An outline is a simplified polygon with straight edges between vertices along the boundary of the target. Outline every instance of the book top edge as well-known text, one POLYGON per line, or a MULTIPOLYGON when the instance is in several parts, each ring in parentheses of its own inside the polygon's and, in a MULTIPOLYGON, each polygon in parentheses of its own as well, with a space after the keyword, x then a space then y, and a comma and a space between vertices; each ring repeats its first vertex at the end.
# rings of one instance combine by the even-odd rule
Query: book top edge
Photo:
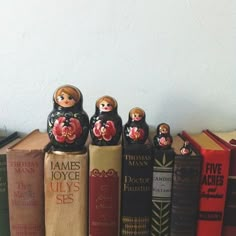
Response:
POLYGON ((190 138, 194 140, 200 147, 204 149, 217 151, 221 151, 226 150, 212 138, 205 133, 203 132, 196 134, 188 134, 190 138))
POLYGON ((50 141, 50 140, 47 133, 45 132, 40 132, 39 130, 35 130, 33 131, 24 137, 18 142, 14 145, 9 148, 8 151, 27 150, 44 150, 48 145, 50 141))

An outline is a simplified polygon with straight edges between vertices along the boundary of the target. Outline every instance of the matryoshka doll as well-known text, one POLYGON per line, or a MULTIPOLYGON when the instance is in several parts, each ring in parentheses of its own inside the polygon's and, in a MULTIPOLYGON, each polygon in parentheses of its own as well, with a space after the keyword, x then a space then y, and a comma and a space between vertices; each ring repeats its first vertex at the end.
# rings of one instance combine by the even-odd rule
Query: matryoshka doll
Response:
POLYGON ((160 149, 167 149, 171 148, 171 145, 173 141, 172 137, 170 133, 170 127, 169 125, 165 123, 162 123, 157 126, 157 134, 154 136, 153 141, 155 146, 160 149))
POLYGON ((49 114, 47 122, 47 131, 49 135, 52 145, 53 150, 66 151, 80 151, 84 149, 84 145, 87 139, 89 130, 89 119, 87 113, 83 109, 83 99, 81 91, 77 88, 71 85, 65 85, 58 88, 55 92, 53 96, 53 100, 54 106, 53 111, 49 114))
POLYGON ((103 146, 112 145, 117 145, 120 139, 122 131, 122 121, 120 117, 117 112, 117 103, 115 99, 109 96, 104 96, 100 98, 96 101, 96 103, 95 114, 91 117, 90 122, 90 132, 92 140, 93 145, 103 146))
POLYGON ((181 147, 180 152, 182 155, 189 155, 193 152, 192 151, 189 141, 184 141, 184 145, 181 147))
POLYGON ((144 110, 138 107, 134 107, 136 108, 131 109, 129 113, 129 115, 128 122, 125 124, 124 129, 124 137, 129 144, 144 144, 148 137, 149 133, 149 128, 146 122, 145 118, 145 114, 144 110))

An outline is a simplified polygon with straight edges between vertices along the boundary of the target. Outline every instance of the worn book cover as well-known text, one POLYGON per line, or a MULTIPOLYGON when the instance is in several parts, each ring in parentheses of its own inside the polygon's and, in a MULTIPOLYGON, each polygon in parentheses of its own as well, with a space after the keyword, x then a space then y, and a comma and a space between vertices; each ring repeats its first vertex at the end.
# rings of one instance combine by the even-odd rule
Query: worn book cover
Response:
POLYGON ((174 160, 175 154, 173 148, 163 149, 159 149, 155 147, 153 149, 153 156, 154 160, 153 167, 153 176, 152 199, 152 207, 151 230, 151 236, 168 236, 170 232, 170 222, 171 204, 172 182, 173 172, 174 160))
POLYGON ((200 181, 201 171, 202 157, 198 152, 194 150, 192 146, 186 143, 180 135, 173 137, 173 142, 172 146, 175 153, 173 174, 172 193, 171 221, 170 236, 195 236, 196 234, 197 221, 198 217, 199 201, 200 181))
POLYGON ((223 225, 223 229, 222 236, 229 236, 236 235, 236 131, 218 132, 207 130, 205 131, 209 133, 209 134, 214 135, 214 137, 225 145, 229 148, 231 153, 230 156, 230 163, 228 180, 228 184, 227 191, 225 208, 223 225))
POLYGON ((18 142, 19 140, 17 132, 14 133, 5 137, 1 137, 0 144, 0 235, 6 236, 10 236, 9 213, 8 196, 8 187, 7 174, 6 155, 7 149, 11 146, 18 142))
POLYGON ((52 152, 48 151, 45 155, 45 161, 44 165, 45 177, 44 185, 45 195, 45 215, 46 235, 53 236, 87 236, 88 200, 88 152, 86 150, 79 152, 66 152, 56 151, 52 152))
POLYGON ((124 143, 123 149, 122 166, 122 172, 121 195, 121 235, 124 236, 128 235, 131 236, 150 236, 151 211, 152 185, 152 170, 153 162, 152 151, 152 147, 149 143, 143 144, 130 144, 124 143))
POLYGON ((197 236, 221 236, 222 230, 223 221, 227 187, 229 170, 230 152, 228 148, 227 148, 214 138, 203 132, 196 134, 190 134, 184 131, 183 130, 182 134, 197 150, 202 156, 202 168, 200 184, 201 184, 200 188, 199 211, 197 231, 197 236))
POLYGON ((94 145, 90 144, 89 147, 89 236, 119 236, 120 218, 120 200, 121 178, 121 169, 122 153, 122 149, 121 145, 101 146, 94 145))
POLYGON ((41 236, 45 236, 44 223, 44 182, 43 184, 44 174, 43 170, 44 162, 44 153, 49 141, 47 133, 42 133, 37 130, 35 130, 29 134, 16 144, 10 147, 7 152, 7 170, 8 182, 9 204, 10 226, 11 236, 28 235, 41 236))

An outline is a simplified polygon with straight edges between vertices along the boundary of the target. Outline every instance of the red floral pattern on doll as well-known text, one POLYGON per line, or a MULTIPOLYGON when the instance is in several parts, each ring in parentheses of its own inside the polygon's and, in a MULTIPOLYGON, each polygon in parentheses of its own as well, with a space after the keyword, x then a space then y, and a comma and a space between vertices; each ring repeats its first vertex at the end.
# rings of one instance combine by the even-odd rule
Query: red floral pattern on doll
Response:
POLYGON ((160 147, 164 147, 170 145, 171 143, 171 139, 168 137, 161 137, 159 140, 159 145, 160 147))
POLYGON ((130 127, 129 130, 129 137, 135 141, 142 140, 143 140, 144 136, 144 130, 140 128, 136 127, 130 127))
POLYGON ((57 142, 62 143, 73 143, 75 139, 80 137, 82 133, 82 128, 80 123, 78 119, 72 118, 69 119, 69 124, 67 125, 65 124, 66 118, 64 117, 59 117, 55 122, 53 127, 52 132, 57 142))
POLYGON ((94 135, 100 140, 104 139, 106 141, 110 141, 112 138, 116 133, 116 129, 113 121, 107 120, 109 121, 106 121, 105 125, 102 125, 102 124, 101 120, 98 120, 97 122, 96 120, 93 130, 94 135))

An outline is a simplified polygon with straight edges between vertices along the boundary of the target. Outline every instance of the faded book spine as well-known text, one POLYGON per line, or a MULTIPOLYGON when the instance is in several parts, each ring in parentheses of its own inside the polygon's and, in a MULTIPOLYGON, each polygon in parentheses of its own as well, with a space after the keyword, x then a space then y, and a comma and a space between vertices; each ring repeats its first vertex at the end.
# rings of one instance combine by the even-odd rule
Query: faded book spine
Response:
POLYGON ((9 217, 8 198, 8 190, 7 175, 6 156, 5 154, 1 154, 0 157, 0 235, 7 236, 11 235, 10 234, 9 217))
POLYGON ((196 232, 198 213, 200 183, 201 169, 201 155, 193 156, 186 156, 176 155, 175 157, 173 177, 172 192, 171 222, 170 233, 171 236, 195 236, 196 232))
POLYGON ((121 168, 122 150, 121 145, 107 146, 103 146, 89 145, 89 151, 90 155, 89 166, 89 236, 119 236, 120 210, 120 190, 121 172, 121 168))
POLYGON ((121 199, 122 197, 121 206, 121 235, 124 236, 150 236, 151 209, 152 183, 152 166, 153 162, 151 145, 145 144, 128 144, 130 145, 125 145, 123 151, 122 170, 121 199))
POLYGON ((228 181, 227 195, 226 202, 224 217, 223 226, 223 230, 222 234, 223 236, 227 236, 236 235, 236 176, 229 176, 228 181))
POLYGON ((7 155, 7 166, 8 184, 9 204, 10 226, 11 236, 28 235, 41 236, 45 235, 44 224, 44 203, 43 174, 43 159, 44 155, 43 151, 35 151, 10 151, 7 155))
POLYGON ((152 200, 152 208, 151 231, 151 236, 168 236, 170 232, 170 223, 171 205, 172 183, 174 160, 175 153, 173 149, 161 150, 154 148, 154 153, 153 176, 152 200))
POLYGON ((88 153, 67 152, 50 152, 45 154, 45 162, 44 166, 45 172, 45 179, 44 183, 45 191, 45 213, 46 235, 55 236, 63 236, 67 235, 74 236, 83 236, 87 235, 87 208, 88 204, 87 195, 88 190, 87 187, 88 161, 88 153))

